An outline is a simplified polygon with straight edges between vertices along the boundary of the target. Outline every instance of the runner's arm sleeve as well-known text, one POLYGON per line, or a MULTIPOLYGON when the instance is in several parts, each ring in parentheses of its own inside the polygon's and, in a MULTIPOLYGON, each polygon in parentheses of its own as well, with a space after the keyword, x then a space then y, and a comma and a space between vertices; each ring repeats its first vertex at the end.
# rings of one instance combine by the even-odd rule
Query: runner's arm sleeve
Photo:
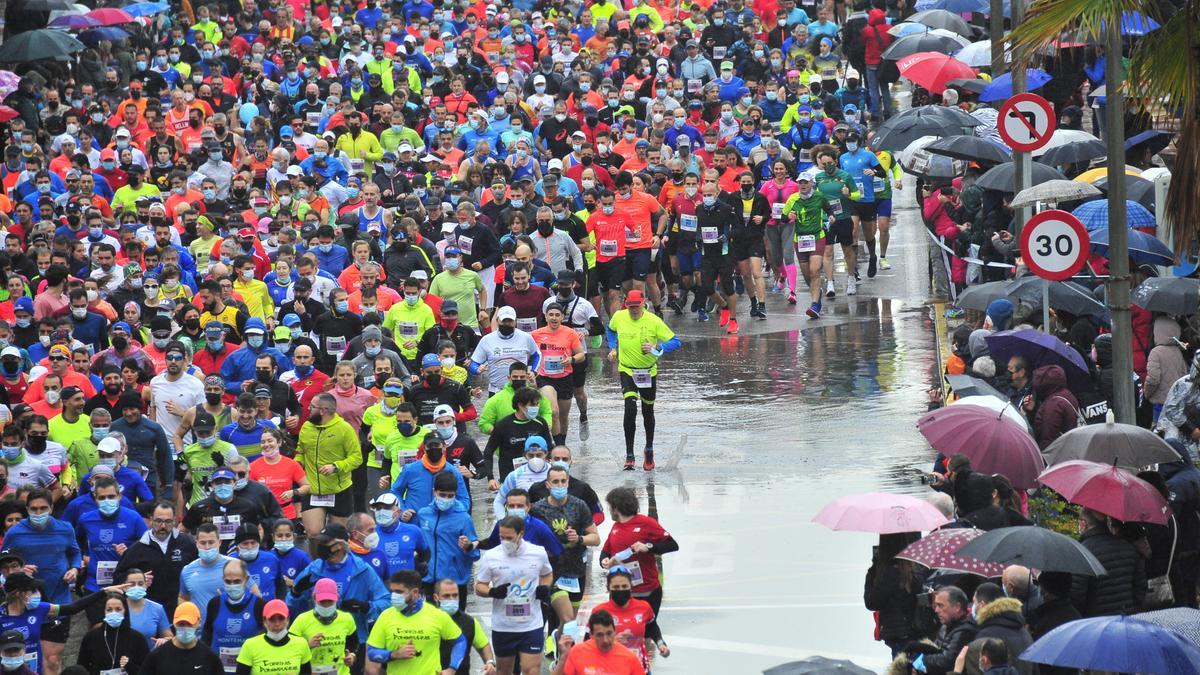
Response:
POLYGON ((651 640, 656 644, 663 641, 661 629, 657 622, 653 621, 645 626, 645 637, 651 640))
POLYGON ((390 649, 376 647, 368 643, 367 648, 367 659, 373 662, 384 664, 390 660, 390 649))
POLYGON ((656 554, 663 554, 678 551, 680 547, 676 540, 672 536, 668 535, 664 540, 652 542, 653 546, 652 552, 656 554))
POLYGON ((58 608, 57 616, 69 616, 84 610, 91 605, 103 600, 106 594, 104 589, 82 597, 74 602, 63 605, 56 605, 58 608))
POLYGON ((618 345, 618 337, 616 332, 608 325, 605 330, 606 332, 606 339, 609 349, 617 349, 618 345))
POLYGON ((464 635, 460 633, 458 637, 454 642, 452 648, 449 661, 449 667, 457 670, 466 654, 469 646, 464 635))
POLYGON ((681 343, 677 335, 669 340, 660 344, 657 348, 658 354, 655 355, 658 356, 677 350, 681 347, 681 343))

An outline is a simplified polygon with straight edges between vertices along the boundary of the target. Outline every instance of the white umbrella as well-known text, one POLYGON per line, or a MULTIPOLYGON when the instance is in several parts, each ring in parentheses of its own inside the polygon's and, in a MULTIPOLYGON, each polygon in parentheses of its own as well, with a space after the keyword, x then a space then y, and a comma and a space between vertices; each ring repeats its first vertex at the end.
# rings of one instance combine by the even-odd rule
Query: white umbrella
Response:
POLYGON ((1036 157, 1046 153, 1051 148, 1087 140, 1100 140, 1095 136, 1085 131, 1066 129, 1057 129, 1051 136, 1046 145, 1039 149, 1032 152, 1031 154, 1036 157))
POLYGON ((55 19, 63 16, 87 14, 92 9, 85 5, 76 3, 70 9, 54 10, 50 12, 48 21, 51 22, 55 19))
MULTIPOLYGON (((969 66, 978 68, 985 67, 990 67, 992 62, 992 43, 989 39, 977 42, 971 43, 953 55, 953 57, 969 66)), ((1004 60, 1007 64, 1012 61, 1011 53, 1005 51, 1004 60)))
POLYGON ((935 136, 931 135, 921 137, 915 140, 911 143, 903 150, 896 154, 896 158, 903 163, 907 162, 911 163, 917 151, 922 150, 928 145, 941 138, 940 136, 935 136))
POLYGON ((1170 170, 1165 167, 1152 167, 1141 172, 1141 177, 1152 182, 1156 180, 1160 176, 1165 175, 1169 177, 1172 175, 1170 170))
POLYGON ((1037 202, 1053 203, 1083 199, 1101 194, 1100 190, 1091 184, 1072 180, 1051 180, 1023 190, 1015 195, 1011 205, 1014 208, 1033 205, 1037 202))
POLYGON ((962 397, 951 405, 972 405, 985 408, 994 411, 998 414, 1009 418, 1024 428, 1028 428, 1027 420, 1016 407, 1012 405, 1009 401, 986 395, 962 397))

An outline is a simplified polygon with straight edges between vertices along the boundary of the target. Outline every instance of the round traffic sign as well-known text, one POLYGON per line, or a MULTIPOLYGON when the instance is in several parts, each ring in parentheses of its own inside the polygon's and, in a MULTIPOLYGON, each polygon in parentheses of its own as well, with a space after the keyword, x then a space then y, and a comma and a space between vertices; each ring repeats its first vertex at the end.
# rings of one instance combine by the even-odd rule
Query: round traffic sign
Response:
POLYGON ((1056 127, 1056 118, 1052 105, 1044 98, 1035 94, 1022 93, 1009 98, 1000 109, 997 124, 997 130, 1002 139, 1014 150, 1022 152, 1032 152, 1047 144, 1056 127))
POLYGON ((1034 274, 1045 279, 1059 281, 1069 279, 1081 269, 1090 252, 1090 240, 1086 229, 1080 220, 1070 212, 1059 210, 1049 210, 1033 215, 1021 231, 1020 250, 1025 264, 1034 274))

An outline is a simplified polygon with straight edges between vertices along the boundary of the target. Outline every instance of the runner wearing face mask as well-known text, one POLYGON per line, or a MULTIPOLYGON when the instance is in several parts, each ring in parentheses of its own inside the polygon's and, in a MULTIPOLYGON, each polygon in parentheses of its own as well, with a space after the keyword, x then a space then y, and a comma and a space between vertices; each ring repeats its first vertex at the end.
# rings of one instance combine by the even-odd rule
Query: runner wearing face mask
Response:
POLYGON ((461 473, 447 462, 445 452, 445 442, 438 433, 430 433, 425 436, 423 448, 424 452, 419 461, 406 465, 388 491, 396 496, 401 505, 400 519, 405 522, 413 522, 417 512, 435 500, 433 486, 438 474, 451 474, 457 481, 459 499, 466 508, 470 507, 469 495, 461 473))
POLYGON ((176 461, 176 484, 182 490, 184 481, 188 475, 191 479, 190 497, 186 500, 190 507, 205 498, 208 480, 212 472, 224 462, 223 458, 236 451, 236 447, 218 437, 216 433, 216 420, 206 409, 195 413, 191 429, 195 442, 185 446, 176 461))
POLYGON ((299 614, 288 629, 290 633, 305 640, 312 652, 312 665, 315 672, 339 673, 343 675, 349 672, 349 667, 354 664, 359 645, 354 620, 349 614, 338 609, 338 591, 336 583, 330 579, 321 579, 315 585, 313 594, 314 608, 299 614))
POLYGON ((235 669, 230 671, 226 665, 226 672, 236 672, 239 675, 266 675, 279 672, 282 666, 288 672, 312 672, 312 653, 308 642, 302 637, 290 634, 288 627, 289 609, 281 599, 268 602, 262 612, 263 622, 266 631, 247 640, 241 648, 236 660, 235 669))
POLYGON ((500 420, 493 428, 483 452, 485 460, 485 474, 489 481, 489 489, 500 490, 500 483, 506 479, 514 469, 523 463, 523 458, 532 439, 540 439, 540 446, 544 449, 548 446, 545 439, 551 437, 549 425, 541 418, 541 406, 546 397, 539 391, 530 387, 523 387, 513 393, 512 400, 513 413, 500 420), (498 453, 499 481, 492 469, 492 456, 498 453))
POLYGON ((218 652, 225 673, 236 673, 238 657, 246 641, 263 631, 262 617, 266 601, 250 592, 251 586, 245 563, 240 560, 230 560, 223 565, 222 588, 208 603, 202 633, 202 641, 218 652))
POLYGON ((524 540, 525 522, 521 517, 510 515, 499 521, 498 528, 501 545, 485 552, 481 557, 475 588, 477 596, 492 599, 492 636, 497 659, 498 672, 511 673, 518 658, 522 673, 539 672, 544 645, 542 602, 549 602, 553 573, 545 548, 524 540))
POLYGON ((639 656, 644 669, 649 669, 649 658, 646 641, 650 641, 662 657, 669 657, 670 649, 663 639, 661 630, 655 621, 655 612, 647 601, 632 597, 632 578, 629 568, 618 564, 610 568, 607 574, 607 588, 610 599, 592 608, 592 615, 604 611, 611 615, 615 624, 616 640, 639 656))
MULTIPOLYGON (((563 325, 577 333, 581 341, 585 346, 587 341, 604 333, 604 328, 594 306, 576 292, 578 285, 578 274, 569 270, 563 270, 559 274, 554 287, 555 295, 547 299, 543 306, 543 313, 554 303, 563 308, 563 325)), ((579 409, 579 434, 581 440, 587 440, 590 434, 588 427, 588 399, 585 387, 588 368, 585 363, 571 369, 571 381, 574 399, 579 409)), ((561 420, 566 423, 565 412, 561 420)), ((543 414, 544 419, 552 419, 543 414)))
POLYGON ((140 671, 141 675, 177 675, 181 673, 223 673, 223 666, 217 654, 206 644, 199 641, 199 631, 201 620, 199 609, 192 602, 183 602, 175 609, 173 620, 174 635, 171 640, 156 648, 149 654, 140 671))
POLYGON ((534 435, 527 438, 524 445, 523 461, 516 464, 514 470, 505 477, 500 485, 493 502, 493 512, 502 517, 506 510, 506 496, 514 489, 526 490, 535 483, 544 482, 550 469, 550 465, 547 459, 548 446, 544 437, 534 435))

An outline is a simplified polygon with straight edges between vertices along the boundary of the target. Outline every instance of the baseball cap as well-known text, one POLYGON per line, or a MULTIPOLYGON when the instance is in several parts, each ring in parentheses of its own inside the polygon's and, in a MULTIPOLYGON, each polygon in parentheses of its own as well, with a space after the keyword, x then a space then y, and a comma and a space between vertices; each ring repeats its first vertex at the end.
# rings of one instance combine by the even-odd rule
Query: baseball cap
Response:
MULTIPOLYGON (((10 549, 6 549, 0 552, 0 567, 12 562, 16 562, 20 565, 24 565, 23 560, 17 552, 10 549)), ((392 493, 384 493, 388 495, 392 493)))
POLYGON ((524 445, 525 453, 535 449, 546 450, 548 447, 547 441, 540 435, 532 435, 527 438, 524 445))
POLYGON ((0 351, 0 358, 10 356, 14 356, 21 359, 21 353, 19 349, 13 346, 9 346, 0 351))
POLYGON ((70 357, 70 349, 64 345, 56 344, 51 346, 49 350, 49 355, 54 356, 58 355, 65 356, 68 358, 70 357))
POLYGON ((199 623, 200 619, 200 613, 198 607, 193 603, 189 601, 185 601, 176 607, 173 617, 173 623, 185 622, 194 625, 199 623))
POLYGON ((205 432, 214 430, 216 425, 216 421, 213 415, 203 410, 198 410, 195 416, 193 424, 193 429, 197 431, 205 432))
POLYGON ((433 416, 435 420, 442 417, 454 417, 455 415, 453 408, 445 404, 441 404, 434 409, 433 416))
POLYGON ((223 480, 236 481, 236 477, 233 471, 226 467, 221 467, 214 470, 210 475, 207 482, 211 484, 213 482, 217 480, 223 480))
MULTIPOLYGON (((319 602, 329 600, 337 601, 338 597, 337 584, 333 579, 326 577, 318 580, 314 588, 314 601, 319 602)), ((395 496, 390 493, 384 493, 390 496, 395 496)))
POLYGON ((302 176, 303 172, 302 168, 298 165, 293 164, 288 167, 286 171, 286 176, 302 176))
POLYGON ((515 309, 510 306, 502 306, 497 312, 497 321, 502 321, 507 319, 515 321, 517 317, 515 309))
POLYGON ((25 643, 23 634, 19 631, 14 629, 9 629, 0 634, 0 650, 5 650, 23 648, 25 643))
POLYGON ((20 297, 14 304, 14 313, 21 312, 32 314, 34 313, 33 301, 28 297, 20 297))
POLYGON ((458 247, 454 246, 447 246, 444 251, 444 255, 450 256, 451 255, 456 256, 461 255, 461 251, 458 247))
POLYGON ((329 523, 313 538, 317 540, 326 542, 336 540, 349 540, 349 535, 347 529, 342 525, 334 523, 329 523))
POLYGON ((444 299, 442 304, 441 311, 442 314, 458 314, 459 310, 457 302, 449 299, 444 299))
POLYGON ((287 605, 281 600, 277 598, 268 602, 264 608, 263 613, 263 618, 268 619, 281 616, 288 619, 289 613, 287 605))
POLYGON ((626 307, 635 305, 639 306, 644 304, 644 297, 642 291, 634 289, 630 291, 627 295, 624 303, 626 307))
POLYGON ((282 321, 283 325, 292 328, 296 327, 301 325, 301 320, 299 316, 295 314, 289 313, 283 317, 282 321))
POLYGON ((380 505, 389 507, 398 505, 399 503, 398 499, 395 494, 388 492, 383 492, 374 498, 369 504, 371 506, 380 505))
POLYGON ((563 162, 559 158, 554 158, 549 161, 547 165, 547 170, 559 169, 559 170, 563 169, 563 162))
POLYGON ((222 338, 224 333, 224 326, 221 322, 213 320, 208 323, 205 328, 206 337, 215 339, 222 338))
POLYGON ((97 444, 97 452, 106 454, 107 455, 115 454, 121 450, 121 444, 116 438, 106 437, 97 444))
POLYGON ((404 390, 403 381, 395 377, 391 377, 384 383, 383 390, 384 394, 394 394, 400 396, 404 395, 404 390))
POLYGON ((440 366, 440 360, 436 354, 430 353, 422 356, 421 368, 440 366))

